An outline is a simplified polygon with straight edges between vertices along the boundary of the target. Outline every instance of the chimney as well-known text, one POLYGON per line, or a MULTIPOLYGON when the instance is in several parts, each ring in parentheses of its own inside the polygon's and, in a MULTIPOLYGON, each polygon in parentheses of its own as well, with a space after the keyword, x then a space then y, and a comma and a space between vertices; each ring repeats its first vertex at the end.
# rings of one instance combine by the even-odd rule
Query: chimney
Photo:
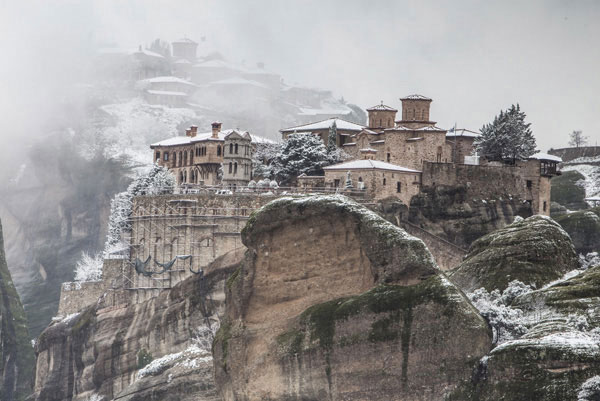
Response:
POLYGON ((191 133, 190 135, 193 139, 193 137, 196 137, 197 133, 197 129, 198 127, 194 125, 190 126, 190 128, 191 133))
POLYGON ((212 138, 218 138, 218 133, 220 132, 222 123, 218 122, 213 122, 212 125, 212 138))
POLYGON ((186 132, 186 136, 190 137, 191 135, 191 129, 189 128, 184 132, 186 132))

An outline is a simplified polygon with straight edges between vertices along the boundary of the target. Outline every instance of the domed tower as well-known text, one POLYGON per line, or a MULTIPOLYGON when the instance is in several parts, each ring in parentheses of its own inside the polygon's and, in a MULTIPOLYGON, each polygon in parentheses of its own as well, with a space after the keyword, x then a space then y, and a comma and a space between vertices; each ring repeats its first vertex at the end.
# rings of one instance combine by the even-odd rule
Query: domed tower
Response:
POLYGON ((377 105, 367 109, 368 115, 368 128, 374 129, 378 129, 393 128, 395 123, 396 116, 397 110, 389 106, 383 104, 383 100, 380 105, 377 105))
POLYGON ((431 126, 436 123, 430 120, 430 106, 432 101, 433 100, 422 95, 414 94, 401 98, 402 106, 402 118, 397 124, 410 128, 420 128, 426 126, 431 126))

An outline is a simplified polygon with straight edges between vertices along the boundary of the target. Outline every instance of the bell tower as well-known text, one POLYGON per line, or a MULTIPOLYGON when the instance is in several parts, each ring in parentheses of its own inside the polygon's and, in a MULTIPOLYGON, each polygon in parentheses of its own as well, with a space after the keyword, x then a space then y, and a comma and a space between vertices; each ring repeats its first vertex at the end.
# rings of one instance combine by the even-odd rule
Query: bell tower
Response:
POLYGON ((397 122, 401 125, 411 128, 419 128, 425 126, 430 126, 436 123, 430 120, 430 106, 432 101, 433 100, 422 95, 414 94, 401 98, 402 104, 402 119, 397 122))
POLYGON ((372 129, 378 129, 393 128, 395 124, 395 121, 397 110, 389 106, 383 104, 383 100, 380 104, 367 109, 368 115, 368 127, 372 129))

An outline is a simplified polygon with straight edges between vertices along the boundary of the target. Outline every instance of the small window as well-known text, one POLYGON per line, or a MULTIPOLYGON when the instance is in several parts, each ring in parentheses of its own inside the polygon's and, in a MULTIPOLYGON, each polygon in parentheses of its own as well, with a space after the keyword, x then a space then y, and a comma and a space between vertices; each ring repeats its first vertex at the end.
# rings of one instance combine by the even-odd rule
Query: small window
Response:
POLYGON ((387 162, 390 162, 391 158, 391 154, 389 153, 387 153, 387 162))
POLYGON ((230 175, 232 172, 232 162, 230 162, 229 165, 229 169, 228 171, 230 175))
POLYGON ((158 150, 156 153, 155 160, 160 160, 160 153, 158 150))
POLYGON ((237 172, 238 165, 236 161, 234 164, 234 175, 238 173, 237 172))
POLYGON ((221 156, 221 147, 222 146, 218 145, 217 150, 217 156, 221 156))
POLYGON ((387 185, 386 184, 386 178, 383 178, 383 186, 387 185))
POLYGON ((236 142, 235 147, 235 154, 238 154, 238 145, 236 142))
POLYGON ((527 188, 532 188, 532 182, 531 180, 527 180, 526 183, 527 188))
POLYGON ((230 143, 229 150, 229 154, 233 154, 233 145, 234 144, 230 143))
POLYGON ((334 187, 337 188, 340 186, 340 179, 335 179, 334 182, 334 187))
POLYGON ((397 193, 401 193, 401 182, 397 182, 397 193))
POLYGON ((169 159, 169 154, 168 152, 164 152, 163 157, 164 161, 168 161, 169 159))
POLYGON ((543 211, 546 212, 547 208, 547 201, 544 201, 543 204, 543 211))

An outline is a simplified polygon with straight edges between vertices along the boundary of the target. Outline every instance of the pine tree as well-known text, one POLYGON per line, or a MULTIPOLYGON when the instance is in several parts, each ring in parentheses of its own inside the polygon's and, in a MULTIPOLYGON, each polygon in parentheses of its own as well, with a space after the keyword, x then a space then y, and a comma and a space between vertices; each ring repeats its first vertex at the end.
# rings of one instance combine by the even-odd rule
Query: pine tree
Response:
POLYGON ((330 160, 325 146, 320 137, 311 133, 295 133, 289 135, 286 141, 282 144, 282 148, 275 157, 271 165, 273 174, 277 180, 283 183, 289 183, 296 177, 302 174, 311 175, 323 175, 323 167, 330 164, 330 160))
POLYGON ((476 145, 478 152, 489 160, 494 161, 501 161, 510 160, 513 162, 524 159, 536 153, 536 142, 534 137, 530 128, 530 123, 525 122, 525 113, 520 111, 520 107, 518 104, 505 111, 501 111, 499 115, 495 117, 492 123, 484 125, 481 129, 481 136, 477 141, 476 145))
POLYGON ((330 126, 327 145, 327 151, 329 155, 337 150, 337 126, 335 120, 334 120, 331 126, 330 126))

